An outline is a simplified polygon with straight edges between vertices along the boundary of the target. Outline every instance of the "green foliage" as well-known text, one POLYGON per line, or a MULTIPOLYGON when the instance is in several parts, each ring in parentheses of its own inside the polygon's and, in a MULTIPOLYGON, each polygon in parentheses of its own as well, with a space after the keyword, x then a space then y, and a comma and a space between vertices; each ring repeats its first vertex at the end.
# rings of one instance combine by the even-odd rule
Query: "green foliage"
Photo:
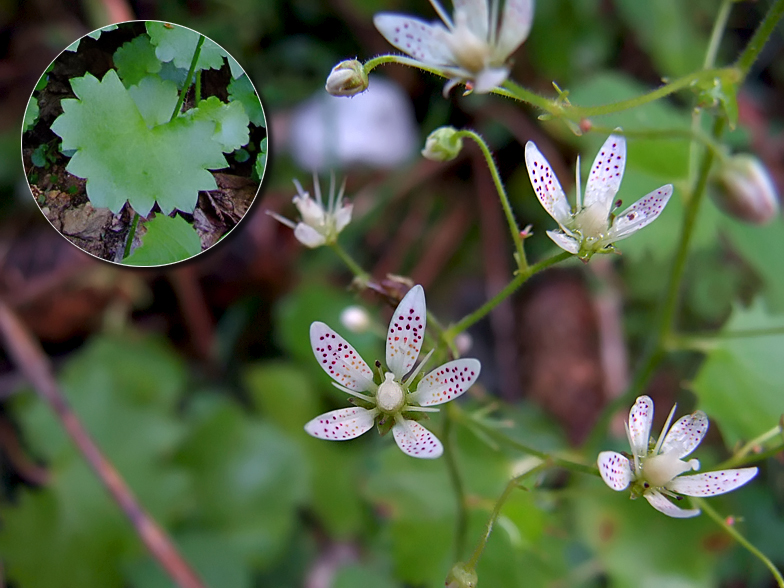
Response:
MULTIPOLYGON (((227 165, 219 145, 212 141, 214 123, 180 117, 149 129, 133 97, 159 96, 165 92, 164 82, 142 86, 133 94, 123 86, 114 70, 109 70, 101 82, 90 74, 71 80, 72 88, 79 99, 62 100, 63 112, 52 125, 52 130, 63 139, 63 148, 77 150, 66 168, 71 174, 87 179, 87 193, 94 207, 107 207, 117 214, 127 200, 139 215, 147 216, 156 200, 165 215, 176 209, 188 212, 194 211, 199 191, 216 189, 217 185, 209 169, 219 169, 227 165)), ((145 104, 154 108, 154 100, 147 100, 145 104)))
MULTIPOLYGON (((189 69, 200 37, 200 33, 184 27, 169 25, 159 22, 147 21, 146 26, 151 42, 155 47, 155 55, 163 62, 172 62, 177 68, 189 69)), ((223 57, 224 53, 219 46, 209 39, 205 38, 196 65, 196 71, 207 69, 220 69, 223 65, 223 57)))
POLYGON ((235 102, 224 104, 216 97, 212 96, 205 100, 200 101, 197 107, 187 113, 196 120, 212 121, 215 125, 214 140, 220 144, 224 153, 229 153, 248 143, 249 137, 249 119, 241 103, 235 102))
POLYGON ((151 267, 165 265, 189 259, 201 252, 201 242, 198 234, 193 227, 178 215, 171 217, 159 214, 143 225, 147 231, 142 240, 142 244, 134 252, 122 261, 127 265, 151 267))
POLYGON ((39 109, 38 102, 37 98, 33 96, 30 100, 26 109, 23 122, 23 132, 28 130, 32 128, 37 121, 39 114, 39 109))
POLYGON ((254 173, 256 178, 260 181, 263 179, 264 175, 267 165, 267 142, 268 140, 266 136, 261 142, 260 149, 255 162, 254 167, 254 173))
POLYGON ((144 78, 150 74, 155 74, 161 71, 162 63, 156 55, 154 46, 147 35, 140 35, 122 45, 114 54, 113 59, 118 74, 126 86, 136 85, 144 78))
POLYGON ((266 127, 266 122, 260 100, 248 76, 243 75, 231 81, 228 86, 229 98, 230 101, 237 101, 242 104, 251 122, 255 125, 261 127, 266 127))
MULTIPOLYGON (((693 388, 699 397, 701 407, 718 422, 728 445, 733 446, 739 441, 750 440, 773 427, 784 412, 784 396, 781 389, 781 383, 784 379, 784 364, 781 360, 781 351, 784 347, 784 333, 765 336, 732 338, 720 337, 713 341, 706 359, 693 383, 693 388)), ((749 309, 736 308, 729 320, 722 330, 724 334, 753 329, 784 328, 784 316, 770 314, 759 301, 749 309)))

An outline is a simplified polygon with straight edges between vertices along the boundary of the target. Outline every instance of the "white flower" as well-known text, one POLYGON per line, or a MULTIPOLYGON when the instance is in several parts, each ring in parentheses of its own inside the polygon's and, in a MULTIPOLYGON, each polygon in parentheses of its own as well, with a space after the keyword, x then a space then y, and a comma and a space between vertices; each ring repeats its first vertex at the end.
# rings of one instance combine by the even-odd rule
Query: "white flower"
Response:
POLYGON ((474 383, 480 372, 480 362, 475 359, 459 359, 451 361, 431 371, 420 380, 416 390, 411 390, 410 386, 428 359, 429 354, 408 377, 419 355, 425 333, 426 309, 423 287, 416 285, 408 292, 395 311, 389 326, 386 345, 386 364, 388 368, 380 384, 374 382, 374 374, 351 345, 324 323, 314 321, 310 330, 311 344, 315 355, 321 366, 334 381, 336 387, 358 398, 356 407, 335 410, 318 416, 305 425, 305 431, 314 437, 331 440, 350 440, 370 430, 377 420, 381 431, 391 430, 396 443, 405 454, 421 458, 438 458, 443 452, 443 445, 431 432, 414 420, 424 412, 435 412, 439 410, 429 407, 447 402, 461 395, 474 383))
POLYGON ((708 429, 708 419, 704 412, 699 411, 681 418, 667 431, 675 411, 675 405, 670 413, 657 443, 652 447, 649 439, 653 416, 653 401, 647 396, 640 396, 630 412, 626 430, 633 456, 633 460, 613 451, 601 452, 598 458, 598 465, 603 480, 614 490, 621 491, 632 485, 631 498, 645 497, 654 508, 671 517, 680 518, 694 517, 700 513, 699 509, 682 509, 666 498, 683 499, 678 494, 689 496, 712 496, 722 494, 738 488, 753 478, 759 472, 757 467, 725 470, 693 475, 680 476, 687 472, 699 469, 699 460, 683 461, 700 443, 708 429))
POLYGON ((531 141, 526 144, 525 153, 526 164, 535 193, 545 209, 559 224, 560 230, 547 232, 548 236, 560 247, 586 261, 596 252, 614 252, 613 243, 628 237, 654 221, 663 210, 672 193, 672 185, 668 184, 651 192, 621 212, 616 214, 615 209, 621 206, 621 201, 614 201, 623 176, 626 159, 626 139, 620 135, 611 135, 602 146, 593 163, 586 187, 584 201, 581 197, 580 165, 578 157, 576 179, 576 210, 573 212, 561 186, 548 162, 531 141))
POLYGON ((318 177, 314 172, 314 181, 315 201, 302 187, 298 180, 293 180, 298 193, 292 200, 301 215, 301 221, 297 223, 268 210, 267 214, 293 229, 296 238, 307 247, 314 248, 335 243, 340 232, 347 226, 351 219, 353 204, 343 204, 343 198, 345 187, 345 179, 341 187, 339 193, 335 196, 335 176, 331 175, 329 196, 326 209, 323 202, 318 177))
POLYGON ((420 19, 391 13, 381 13, 374 17, 374 25, 392 45, 426 65, 441 70, 450 80, 444 90, 445 95, 456 84, 462 82, 478 93, 487 93, 505 81, 511 71, 507 60, 528 36, 533 16, 533 0, 506 0, 499 24, 499 0, 491 0, 488 8, 488 0, 453 0, 455 18, 451 20, 437 0, 430 0, 433 7, 443 22, 430 24, 420 19))

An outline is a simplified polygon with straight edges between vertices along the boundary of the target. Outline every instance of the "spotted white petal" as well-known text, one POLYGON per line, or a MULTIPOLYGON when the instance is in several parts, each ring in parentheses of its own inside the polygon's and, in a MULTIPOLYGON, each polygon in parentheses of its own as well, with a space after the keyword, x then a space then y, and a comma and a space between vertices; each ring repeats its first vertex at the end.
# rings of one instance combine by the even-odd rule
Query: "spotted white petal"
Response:
POLYGON ((577 255, 580 249, 580 244, 578 240, 560 231, 552 231, 548 230, 546 232, 553 242, 561 248, 570 253, 577 255))
POLYGON ((426 322, 426 310, 424 290, 421 285, 415 285, 405 296, 396 309, 390 322, 387 336, 386 351, 386 363, 389 369, 395 376, 396 381, 400 381, 405 374, 409 372, 414 365, 421 349, 425 332, 426 322))
POLYGON ((386 38, 389 43, 421 62, 432 65, 455 65, 455 61, 445 41, 446 29, 439 23, 429 24, 419 19, 391 13, 379 13, 374 18, 374 23, 379 32, 386 38))
POLYGON ((597 461, 600 473, 603 479, 608 486, 614 490, 621 491, 627 488, 632 480, 632 466, 628 458, 619 453, 611 451, 606 451, 600 453, 597 461))
POLYGON ((304 245, 310 248, 316 248, 326 244, 326 239, 324 235, 320 233, 310 225, 300 222, 295 226, 294 231, 295 238, 304 245))
MULTIPOLYGON (((471 32, 481 40, 487 40, 488 36, 488 24, 489 18, 487 0, 453 0, 454 11, 455 15, 459 12, 464 14, 467 26, 471 32)), ((457 15, 454 20, 457 21, 457 15)))
POLYGON ((528 36, 533 19, 534 5, 533 0, 506 0, 501 21, 501 26, 496 46, 496 56, 500 59, 505 59, 515 51, 528 36))
POLYGON ((694 413, 683 417, 674 424, 666 435, 660 449, 661 453, 668 454, 672 452, 679 459, 689 455, 701 442, 708 429, 708 419, 705 413, 701 411, 697 411, 694 413))
POLYGON ((351 407, 332 411, 321 415, 308 422, 305 426, 305 431, 312 436, 322 439, 343 441, 355 438, 371 429, 374 424, 375 411, 357 407, 351 407))
POLYGON ((625 238, 651 223, 660 215, 672 194, 673 186, 669 184, 651 192, 626 209, 618 215, 608 233, 608 240, 615 241, 625 238))
POLYGON ((647 396, 639 396, 630 411, 628 425, 631 448, 634 454, 640 456, 645 456, 648 451, 648 445, 653 418, 654 408, 653 401, 647 396))
POLYGON ((625 167, 626 157, 626 145, 625 138, 620 135, 610 135, 599 151, 594 161, 587 181, 583 206, 586 208, 597 203, 609 215, 615 196, 619 190, 625 167))
POLYGON ((657 510, 668 516, 675 518, 688 518, 696 516, 700 514, 700 509, 683 509, 677 506, 662 494, 655 490, 649 490, 644 495, 647 501, 657 510))
POLYGON ((341 385, 352 390, 359 391, 375 390, 372 371, 351 345, 324 323, 320 322, 315 322, 311 324, 310 333, 311 345, 315 356, 321 366, 328 375, 341 385))
POLYGON ((473 91, 478 94, 487 93, 503 83, 508 77, 510 70, 507 66, 493 68, 486 68, 476 75, 473 84, 473 91))
POLYGON ((678 493, 690 496, 712 496, 726 493, 743 485, 753 478, 758 472, 757 467, 708 472, 694 475, 676 477, 666 485, 668 489, 678 493))
POLYGON ((481 364, 477 359, 464 358, 451 361, 433 370, 423 377, 419 383, 415 392, 409 396, 410 400, 423 406, 430 406, 445 403, 463 394, 476 380, 480 372, 481 364))
POLYGON ((533 142, 528 141, 525 148, 525 157, 527 169, 535 192, 539 200, 547 212, 561 225, 567 224, 571 216, 571 209, 565 194, 549 163, 533 142))
POLYGON ((395 441, 401 450, 408 455, 419 458, 432 459, 440 457, 443 452, 443 446, 436 436, 417 422, 399 417, 398 422, 394 425, 392 430, 395 441))

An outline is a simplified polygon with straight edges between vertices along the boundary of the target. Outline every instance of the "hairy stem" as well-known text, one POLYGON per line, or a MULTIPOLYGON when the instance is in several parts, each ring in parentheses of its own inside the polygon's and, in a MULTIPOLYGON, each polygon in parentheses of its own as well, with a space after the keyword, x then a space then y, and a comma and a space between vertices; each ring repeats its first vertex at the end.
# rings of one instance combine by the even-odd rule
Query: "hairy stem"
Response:
POLYGON ((457 505, 457 509, 455 529, 455 553, 454 557, 455 561, 460 561, 464 552, 467 528, 467 518, 465 492, 463 483, 455 456, 455 442, 452 428, 456 404, 450 403, 445 408, 443 433, 444 443, 444 454, 457 505))
POLYGON ((499 304, 520 287, 524 282, 537 273, 559 262, 572 257, 572 254, 564 251, 529 267, 524 271, 519 272, 515 278, 496 295, 482 306, 445 330, 443 335, 448 340, 453 340, 456 335, 465 330, 480 320, 495 308, 499 304))
POLYGON ((736 530, 735 526, 730 524, 709 505, 708 501, 698 497, 690 497, 695 506, 706 512, 723 530, 763 563, 770 571, 775 579, 779 588, 784 588, 784 578, 776 567, 768 557, 760 551, 736 530))
POLYGON ((455 134, 459 137, 466 137, 475 141, 480 148, 484 156, 500 199, 501 203, 509 228, 510 233, 516 249, 518 270, 523 273, 528 267, 523 242, 520 231, 511 208, 507 194, 491 152, 483 138, 477 133, 472 130, 460 130, 455 134))
POLYGON ((736 66, 740 71, 743 78, 745 78, 770 37, 779 21, 784 14, 784 0, 775 0, 744 50, 736 61, 736 66))

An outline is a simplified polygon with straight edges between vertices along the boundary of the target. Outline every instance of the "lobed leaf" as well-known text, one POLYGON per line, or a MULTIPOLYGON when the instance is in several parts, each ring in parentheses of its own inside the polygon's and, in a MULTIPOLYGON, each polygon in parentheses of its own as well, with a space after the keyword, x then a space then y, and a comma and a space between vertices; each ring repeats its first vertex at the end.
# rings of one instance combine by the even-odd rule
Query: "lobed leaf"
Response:
POLYGON ((133 253, 122 261, 127 265, 148 267, 165 265, 189 259, 201 252, 201 242, 195 228, 178 215, 173 218, 163 215, 156 215, 155 218, 145 224, 147 231, 143 238, 143 243, 133 253))

